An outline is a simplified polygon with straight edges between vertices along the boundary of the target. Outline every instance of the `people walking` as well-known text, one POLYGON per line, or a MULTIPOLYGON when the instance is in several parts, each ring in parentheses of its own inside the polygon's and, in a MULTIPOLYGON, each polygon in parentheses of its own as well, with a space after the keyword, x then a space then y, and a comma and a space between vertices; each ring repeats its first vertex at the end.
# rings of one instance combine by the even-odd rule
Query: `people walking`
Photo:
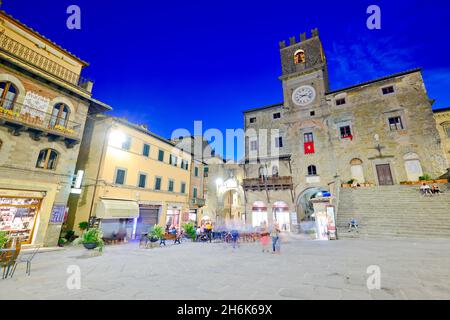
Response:
POLYGON ((212 243, 212 232, 213 228, 212 223, 208 221, 205 226, 206 233, 208 238, 209 242, 212 243))
POLYGON ((273 252, 271 253, 275 254, 278 253, 278 255, 281 251, 280 240, 280 235, 281 231, 279 226, 277 222, 275 222, 271 233, 272 242, 273 252))
POLYGON ((261 232, 261 236, 260 243, 261 241, 262 251, 263 253, 267 251, 268 252, 270 252, 269 247, 270 238, 270 234, 268 228, 267 222, 265 220, 261 225, 260 234, 261 232))

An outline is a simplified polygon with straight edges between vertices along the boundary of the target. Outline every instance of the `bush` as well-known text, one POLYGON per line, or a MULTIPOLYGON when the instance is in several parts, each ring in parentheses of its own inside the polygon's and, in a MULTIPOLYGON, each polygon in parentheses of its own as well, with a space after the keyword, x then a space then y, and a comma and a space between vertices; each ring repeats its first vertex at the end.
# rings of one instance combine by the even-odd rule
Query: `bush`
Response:
POLYGON ((0 231, 0 249, 4 247, 7 243, 9 239, 8 233, 6 232, 0 231))
POLYGON ((89 229, 89 223, 87 222, 80 222, 78 226, 81 231, 85 231, 89 229))
POLYGON ((191 222, 190 222, 186 224, 185 223, 184 228, 185 232, 188 236, 190 238, 195 240, 196 238, 196 232, 195 225, 191 222))
POLYGON ((424 174, 423 176, 419 177, 419 180, 422 181, 428 181, 432 180, 431 176, 428 174, 424 174))
POLYGON ((75 232, 73 230, 69 230, 67 231, 66 232, 64 238, 69 242, 70 242, 74 241, 75 237, 75 232))

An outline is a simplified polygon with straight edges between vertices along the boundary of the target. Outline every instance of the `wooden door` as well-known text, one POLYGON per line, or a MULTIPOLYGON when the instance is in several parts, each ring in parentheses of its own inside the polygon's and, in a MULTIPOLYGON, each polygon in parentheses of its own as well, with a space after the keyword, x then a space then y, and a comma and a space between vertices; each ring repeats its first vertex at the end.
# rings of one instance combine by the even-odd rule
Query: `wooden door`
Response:
POLYGON ((391 171, 390 166, 389 164, 384 164, 382 165, 378 165, 376 166, 379 185, 383 186, 390 185, 394 185, 394 184, 391 171))

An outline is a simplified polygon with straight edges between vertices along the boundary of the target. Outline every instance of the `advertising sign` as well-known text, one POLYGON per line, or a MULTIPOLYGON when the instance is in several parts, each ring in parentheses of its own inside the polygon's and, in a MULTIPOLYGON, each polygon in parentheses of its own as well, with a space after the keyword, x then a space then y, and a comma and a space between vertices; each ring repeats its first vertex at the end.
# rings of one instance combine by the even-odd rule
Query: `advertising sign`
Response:
POLYGON ((328 241, 329 240, 328 233, 328 222, 327 213, 323 211, 316 213, 315 217, 316 221, 317 235, 318 240, 328 241))
POLYGON ((335 207, 333 206, 328 206, 327 209, 328 231, 330 240, 337 240, 337 233, 335 217, 335 207))
POLYGON ((48 111, 50 100, 35 93, 31 92, 27 92, 26 94, 21 112, 22 115, 28 114, 32 118, 38 118, 42 121, 44 121, 47 110, 48 111))

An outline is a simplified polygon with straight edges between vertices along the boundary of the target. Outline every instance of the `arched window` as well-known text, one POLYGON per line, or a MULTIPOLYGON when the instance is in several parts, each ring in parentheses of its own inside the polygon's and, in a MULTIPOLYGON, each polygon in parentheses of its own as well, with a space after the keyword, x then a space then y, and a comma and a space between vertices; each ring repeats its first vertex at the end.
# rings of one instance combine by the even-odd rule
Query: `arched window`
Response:
POLYGON ((56 168, 57 163, 59 155, 57 151, 52 149, 43 149, 45 150, 41 150, 36 164, 36 168, 50 170, 55 170, 56 168))
POLYGON ((316 176, 317 174, 317 167, 314 165, 312 165, 308 167, 308 175, 311 176, 316 176))
POLYGON ((2 139, 1 141, 0 139, 0 151, 1 151, 3 143, 2 139))
POLYGON ((272 175, 273 177, 278 178, 279 176, 279 171, 278 166, 273 166, 272 169, 272 175))
POLYGON ((259 176, 260 180, 266 180, 268 176, 267 168, 265 166, 261 166, 259 169, 259 176))
POLYGON ((295 52, 294 57, 294 63, 297 65, 303 63, 303 65, 306 61, 305 53, 304 50, 299 50, 295 52))
POLYGON ((5 109, 12 110, 18 94, 18 91, 16 87, 10 82, 0 82, 0 107, 4 108, 5 109))
POLYGON ((54 106, 51 119, 50 122, 52 128, 56 126, 60 126, 65 127, 67 126, 67 122, 69 118, 70 111, 69 107, 65 104, 61 103, 59 103, 54 106))

